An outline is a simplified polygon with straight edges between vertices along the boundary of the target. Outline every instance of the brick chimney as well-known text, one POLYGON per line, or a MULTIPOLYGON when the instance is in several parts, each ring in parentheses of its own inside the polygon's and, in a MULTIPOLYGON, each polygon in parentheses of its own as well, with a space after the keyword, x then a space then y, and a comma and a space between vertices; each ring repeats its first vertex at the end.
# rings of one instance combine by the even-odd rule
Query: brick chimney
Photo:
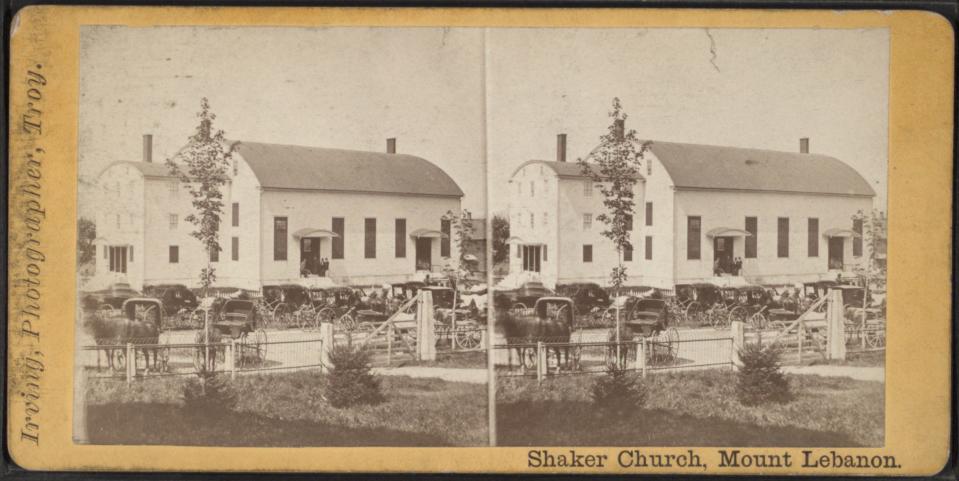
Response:
POLYGON ((396 152, 396 138, 387 138, 387 153, 390 154, 395 154, 396 152))
POLYGON ((144 134, 143 136, 142 157, 142 161, 148 163, 152 162, 152 142, 153 138, 152 134, 144 134))
POLYGON ((566 146, 567 134, 558 134, 557 137, 556 160, 559 162, 566 162, 566 146))
POLYGON ((800 153, 804 154, 808 154, 809 152, 809 138, 804 137, 799 139, 800 145, 800 153))

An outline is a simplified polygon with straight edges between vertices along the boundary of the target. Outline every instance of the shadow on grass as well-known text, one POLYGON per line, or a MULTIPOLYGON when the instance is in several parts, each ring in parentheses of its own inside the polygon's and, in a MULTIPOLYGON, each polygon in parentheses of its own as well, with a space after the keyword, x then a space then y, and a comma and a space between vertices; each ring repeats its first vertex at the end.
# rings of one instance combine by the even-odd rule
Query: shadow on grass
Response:
POLYGON ((783 447, 818 446, 842 447, 859 446, 847 435, 835 432, 825 432, 794 427, 764 426, 715 418, 701 418, 659 410, 636 409, 622 414, 602 412, 589 402, 551 401, 519 402, 497 404, 497 427, 499 444, 505 446, 725 446, 748 447, 770 446, 783 447))
POLYGON ((379 428, 357 428, 316 422, 276 420, 252 413, 222 412, 214 416, 200 416, 186 412, 181 405, 154 403, 111 403, 87 407, 87 433, 90 444, 143 445, 179 445, 249 447, 371 446, 449 446, 449 441, 435 435, 379 428))

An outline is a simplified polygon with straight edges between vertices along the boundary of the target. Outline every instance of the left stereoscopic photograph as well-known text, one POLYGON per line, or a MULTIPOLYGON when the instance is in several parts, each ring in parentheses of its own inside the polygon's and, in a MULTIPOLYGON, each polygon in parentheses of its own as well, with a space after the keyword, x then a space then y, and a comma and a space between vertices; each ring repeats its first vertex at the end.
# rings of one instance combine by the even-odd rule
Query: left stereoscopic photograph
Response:
POLYGON ((74 438, 77 443, 125 445, 288 446, 478 446, 487 444, 485 99, 482 30, 429 28, 206 28, 88 26, 80 30, 80 60, 77 285, 74 438))

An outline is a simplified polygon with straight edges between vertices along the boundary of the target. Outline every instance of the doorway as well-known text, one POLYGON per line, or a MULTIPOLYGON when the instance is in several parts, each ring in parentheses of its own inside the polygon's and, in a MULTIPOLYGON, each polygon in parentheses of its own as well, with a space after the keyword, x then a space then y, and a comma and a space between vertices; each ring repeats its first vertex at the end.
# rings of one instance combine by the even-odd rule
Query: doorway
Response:
POLYGON ((327 268, 322 261, 321 252, 321 239, 316 237, 305 237, 300 240, 300 257, 301 261, 300 268, 300 274, 304 276, 314 275, 325 276, 327 268))
POLYGON ((416 254, 416 270, 430 271, 432 266, 432 239, 427 237, 417 237, 415 246, 416 254))
POLYGON ((844 238, 840 237, 830 237, 828 240, 828 269, 832 270, 833 269, 841 270, 843 268, 844 258, 844 238))
POLYGON ((723 273, 729 274, 734 273, 733 237, 724 236, 714 237, 714 274, 723 273))

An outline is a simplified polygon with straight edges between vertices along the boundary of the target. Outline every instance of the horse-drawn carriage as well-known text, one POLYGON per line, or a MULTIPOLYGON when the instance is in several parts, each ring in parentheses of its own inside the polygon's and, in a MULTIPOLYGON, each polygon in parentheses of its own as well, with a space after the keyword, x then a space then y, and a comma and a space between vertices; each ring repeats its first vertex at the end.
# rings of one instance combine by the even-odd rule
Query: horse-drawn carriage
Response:
POLYGON ((547 347, 546 361, 549 362, 550 350, 556 357, 556 365, 561 368, 572 365, 570 338, 573 329, 575 306, 573 300, 567 297, 546 296, 538 298, 532 308, 515 307, 506 311, 500 321, 508 347, 508 363, 511 368, 513 349, 517 353, 520 366, 524 368, 534 368, 538 361, 538 343, 561 344, 547 347))
POLYGON ((504 310, 511 309, 524 309, 534 305, 538 299, 545 297, 556 296, 555 292, 545 286, 542 282, 534 281, 527 281, 515 288, 510 289, 494 288, 493 299, 495 308, 504 310))
POLYGON ((99 309, 87 320, 86 325, 98 346, 97 353, 97 364, 99 369, 101 351, 106 354, 107 365, 111 370, 120 371, 126 369, 128 353, 127 346, 132 344, 135 354, 143 355, 145 372, 151 372, 151 353, 152 355, 152 370, 163 373, 168 369, 169 349, 161 347, 160 336, 163 326, 162 305, 158 299, 136 297, 132 297, 123 301, 119 309, 99 309))
POLYGON ((143 297, 141 293, 131 287, 129 283, 123 282, 113 282, 104 288, 83 292, 81 299, 81 304, 84 310, 89 312, 98 311, 106 311, 107 313, 120 309, 126 300, 133 298, 138 298, 143 297))
POLYGON ((719 315, 717 304, 725 305, 723 293, 719 286, 709 283, 692 283, 688 284, 676 284, 675 289, 675 296, 669 308, 674 317, 682 319, 686 322, 702 325, 708 324, 719 315))
MULTIPOLYGON (((635 358, 635 344, 642 341, 647 348, 645 354, 647 363, 660 364, 672 361, 677 357, 679 338, 678 330, 670 325, 671 321, 670 311, 666 300, 659 298, 628 296, 619 308, 620 323, 619 344, 611 346, 607 349, 606 363, 609 368, 626 368, 629 359, 635 358)), ((615 326, 608 336, 611 342, 617 340, 615 326)))
POLYGON ((253 300, 247 299, 237 299, 215 298, 210 304, 199 307, 194 313, 194 320, 200 327, 195 336, 194 366, 198 372, 214 371, 218 358, 224 358, 226 353, 226 344, 230 343, 235 347, 234 358, 240 365, 261 363, 266 360, 268 335, 259 325, 259 312, 253 300))
POLYGON ((735 297, 736 297, 735 303, 729 310, 727 318, 727 324, 731 324, 732 321, 744 322, 755 328, 760 329, 764 328, 768 321, 769 310, 777 306, 772 295, 768 289, 757 285, 747 285, 734 288, 735 297))
POLYGON ((178 326, 187 324, 190 320, 193 312, 199 305, 196 295, 186 286, 182 284, 158 284, 144 287, 144 296, 158 299, 162 303, 163 313, 166 318, 173 319, 178 326))
POLYGON ((595 283, 587 283, 573 283, 557 285, 556 291, 557 295, 570 298, 573 300, 578 315, 601 315, 606 309, 610 307, 611 301, 609 294, 599 285, 595 283))

